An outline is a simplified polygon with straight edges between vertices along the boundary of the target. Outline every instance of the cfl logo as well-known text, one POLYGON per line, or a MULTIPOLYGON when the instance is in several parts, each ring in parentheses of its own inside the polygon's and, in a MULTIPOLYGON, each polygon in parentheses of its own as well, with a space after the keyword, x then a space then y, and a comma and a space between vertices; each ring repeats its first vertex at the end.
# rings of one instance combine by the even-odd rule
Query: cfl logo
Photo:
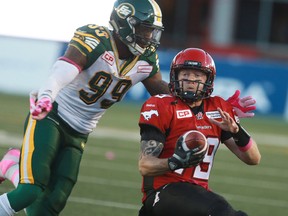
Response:
POLYGON ((192 113, 191 110, 187 109, 188 110, 177 110, 176 114, 177 112, 177 118, 179 119, 183 118, 187 118, 192 117, 192 113))
POLYGON ((129 15, 134 15, 134 11, 135 11, 132 5, 130 4, 124 3, 126 4, 122 4, 118 7, 117 12, 118 16, 122 18, 123 19, 127 17, 129 15))

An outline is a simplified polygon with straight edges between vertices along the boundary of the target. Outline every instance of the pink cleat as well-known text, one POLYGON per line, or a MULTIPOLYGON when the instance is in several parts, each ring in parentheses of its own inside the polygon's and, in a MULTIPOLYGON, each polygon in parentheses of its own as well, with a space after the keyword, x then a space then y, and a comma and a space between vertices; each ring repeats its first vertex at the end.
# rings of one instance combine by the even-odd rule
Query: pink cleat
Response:
POLYGON ((6 180, 5 175, 8 169, 12 166, 18 163, 19 162, 20 154, 20 150, 15 148, 10 148, 3 157, 1 161, 0 162, 0 184, 4 181, 6 180))

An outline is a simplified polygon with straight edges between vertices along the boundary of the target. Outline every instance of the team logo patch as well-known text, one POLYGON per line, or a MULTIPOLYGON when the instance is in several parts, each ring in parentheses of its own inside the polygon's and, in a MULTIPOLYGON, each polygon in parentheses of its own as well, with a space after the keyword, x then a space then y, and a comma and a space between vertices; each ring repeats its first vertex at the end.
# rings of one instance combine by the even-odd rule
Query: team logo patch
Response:
POLYGON ((199 120, 203 119, 203 113, 202 112, 198 112, 195 116, 196 116, 197 120, 199 120))
POLYGON ((134 5, 132 5, 128 3, 122 3, 124 4, 120 4, 116 10, 117 10, 117 13, 120 18, 124 19, 128 16, 131 15, 133 16, 135 12, 135 10, 133 6, 134 5))
POLYGON ((142 114, 145 120, 149 120, 152 116, 153 115, 159 116, 159 114, 157 110, 151 110, 149 111, 141 112, 141 116, 142 114))
POLYGON ((110 65, 112 66, 114 63, 114 56, 112 56, 109 52, 105 51, 101 58, 105 61, 110 65))
POLYGON ((137 69, 137 72, 140 73, 148 73, 152 72, 153 67, 150 65, 139 65, 137 69))
POLYGON ((192 117, 192 113, 190 109, 186 109, 188 110, 178 110, 176 111, 177 115, 178 120, 179 119, 192 117))
POLYGON ((216 119, 217 118, 221 118, 221 116, 219 112, 217 111, 210 111, 212 112, 207 112, 205 113, 208 118, 216 119))

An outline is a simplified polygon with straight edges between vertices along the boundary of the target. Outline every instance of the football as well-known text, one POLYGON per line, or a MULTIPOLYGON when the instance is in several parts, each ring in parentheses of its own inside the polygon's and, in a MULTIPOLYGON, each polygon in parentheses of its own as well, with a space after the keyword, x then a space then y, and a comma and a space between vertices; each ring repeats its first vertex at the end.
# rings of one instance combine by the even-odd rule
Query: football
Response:
POLYGON ((207 145, 208 147, 206 136, 205 138, 204 134, 196 130, 191 130, 180 136, 183 137, 182 146, 184 150, 184 151, 193 150, 193 152, 201 153, 202 152, 207 150, 207 145))

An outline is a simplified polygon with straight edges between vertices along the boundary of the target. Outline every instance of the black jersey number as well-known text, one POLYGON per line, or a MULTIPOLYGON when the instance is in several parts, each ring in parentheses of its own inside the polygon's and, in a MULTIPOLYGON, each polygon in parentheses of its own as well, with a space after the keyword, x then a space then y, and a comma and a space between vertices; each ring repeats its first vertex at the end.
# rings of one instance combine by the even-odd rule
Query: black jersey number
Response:
MULTIPOLYGON (((111 84, 113 80, 111 74, 103 71, 102 71, 95 73, 95 74, 90 80, 88 83, 90 88, 94 93, 94 94, 89 93, 82 89, 79 91, 80 99, 85 103, 88 105, 95 103, 103 96, 111 84)), ((125 94, 132 85, 131 80, 120 80, 115 86, 110 93, 113 100, 114 101, 106 99, 105 99, 101 101, 101 108, 106 109, 108 108, 116 102, 120 101, 125 94)))

